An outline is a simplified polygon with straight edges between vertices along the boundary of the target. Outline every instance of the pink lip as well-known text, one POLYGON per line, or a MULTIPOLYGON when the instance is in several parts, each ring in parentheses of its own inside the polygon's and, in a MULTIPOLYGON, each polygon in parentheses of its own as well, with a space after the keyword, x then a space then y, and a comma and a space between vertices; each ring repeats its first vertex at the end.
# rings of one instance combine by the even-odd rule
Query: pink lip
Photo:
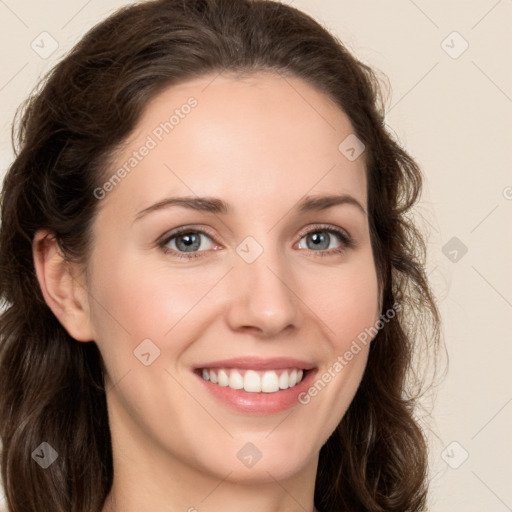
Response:
POLYGON ((234 358, 205 363, 201 365, 196 366, 196 369, 232 368, 258 370, 265 370, 293 368, 308 370, 315 368, 315 365, 306 361, 293 358, 279 357, 265 359, 253 357, 240 357, 238 358, 234 358))
POLYGON ((314 376, 317 372, 316 370, 308 370, 299 384, 285 390, 281 390, 274 393, 252 393, 241 390, 235 390, 228 387, 223 387, 205 380, 201 376, 196 373, 197 377, 209 393, 223 404, 239 412, 260 416, 274 414, 284 411, 300 404, 299 399, 299 395, 306 392, 313 382, 314 376))
POLYGON ((278 413, 300 404, 299 395, 305 392, 312 384, 317 368, 311 363, 293 358, 273 358, 265 359, 250 357, 240 357, 212 362, 196 367, 194 373, 208 392, 218 401, 239 412, 261 416, 278 413), (259 370, 297 368, 307 370, 301 382, 291 388, 271 393, 253 393, 242 390, 236 390, 218 385, 203 379, 200 370, 205 368, 209 369, 220 368, 230 368, 259 370))

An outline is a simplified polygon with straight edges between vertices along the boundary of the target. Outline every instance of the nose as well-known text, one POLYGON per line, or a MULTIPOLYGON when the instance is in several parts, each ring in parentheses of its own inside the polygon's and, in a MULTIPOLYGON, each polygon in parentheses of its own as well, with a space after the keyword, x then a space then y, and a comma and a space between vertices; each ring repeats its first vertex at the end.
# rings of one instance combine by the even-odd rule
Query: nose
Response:
POLYGON ((231 291, 226 314, 229 327, 233 330, 239 332, 250 332, 264 338, 274 337, 286 330, 292 330, 299 327, 302 323, 301 302, 294 288, 291 269, 278 256, 272 258, 264 253, 256 261, 249 263, 239 259, 231 273, 231 280, 230 285, 231 291))

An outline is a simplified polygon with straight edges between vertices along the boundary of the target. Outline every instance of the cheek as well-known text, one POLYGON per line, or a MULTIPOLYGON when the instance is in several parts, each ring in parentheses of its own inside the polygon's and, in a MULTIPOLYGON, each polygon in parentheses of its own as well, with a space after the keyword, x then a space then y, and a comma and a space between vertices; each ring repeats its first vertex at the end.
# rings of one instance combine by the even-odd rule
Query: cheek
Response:
POLYGON ((371 255, 359 253, 348 265, 325 269, 304 281, 303 296, 307 298, 307 304, 318 318, 323 326, 324 338, 318 352, 322 354, 322 366, 310 388, 298 399, 311 412, 311 416, 323 419, 318 421, 318 427, 323 433, 322 439, 327 438, 338 425, 350 404, 359 386, 366 366, 371 340, 374 334, 373 329, 379 317, 377 276, 371 255))
POLYGON ((378 318, 380 313, 378 309, 378 286, 376 273, 371 254, 360 254, 348 263, 337 268, 323 269, 321 273, 305 278, 303 288, 303 295, 307 304, 324 325, 324 332, 337 354, 344 352, 354 339, 368 328, 374 325, 378 318))
MULTIPOLYGON (((179 351, 180 347, 175 345, 176 338, 173 334, 189 328, 191 318, 196 322, 200 319, 196 313, 200 310, 204 313, 202 306, 203 299, 222 277, 222 268, 208 268, 198 265, 195 269, 170 267, 159 263, 153 264, 143 263, 135 259, 122 259, 113 257, 111 266, 106 258, 95 266, 96 271, 93 280, 97 284, 92 288, 93 301, 91 310, 98 343, 121 346, 123 350, 127 348, 135 349, 143 340, 149 338, 162 349, 172 336, 174 350, 179 351)), ((191 331, 190 338, 195 335, 191 331)))

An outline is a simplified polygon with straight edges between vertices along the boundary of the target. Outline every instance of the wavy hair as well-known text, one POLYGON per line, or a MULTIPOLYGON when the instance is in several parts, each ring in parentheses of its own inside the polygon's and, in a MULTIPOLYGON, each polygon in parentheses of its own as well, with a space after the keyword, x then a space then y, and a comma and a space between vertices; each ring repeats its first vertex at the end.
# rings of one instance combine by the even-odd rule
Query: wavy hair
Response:
POLYGON ((421 170, 385 127, 382 85, 375 71, 354 57, 337 38, 310 17, 289 5, 267 0, 154 0, 123 8, 90 30, 58 65, 51 70, 18 113, 13 135, 16 157, 6 174, 1 197, 0 258, 0 299, 4 307, 0 319, 0 403, 1 471, 9 512, 100 512, 113 482, 113 461, 101 356, 95 343, 77 343, 63 328, 44 301, 34 270, 32 243, 37 229, 52 231, 67 259, 86 264, 91 251, 91 227, 99 203, 93 191, 103 182, 113 156, 133 130, 147 103, 165 88, 213 72, 232 72, 239 75, 267 71, 300 78, 325 94, 349 117, 357 137, 366 145, 370 233, 384 312, 399 302, 402 310, 380 330, 370 348, 368 363, 359 388, 346 414, 321 450, 315 488, 315 506, 324 512, 350 511, 389 512, 421 511, 425 508, 428 484, 426 438, 413 413, 420 389, 409 381, 416 351, 436 346, 439 336, 439 315, 424 272, 425 244, 409 213, 421 193, 421 170), (30 455, 43 441, 60 448, 57 460, 43 472, 30 455))

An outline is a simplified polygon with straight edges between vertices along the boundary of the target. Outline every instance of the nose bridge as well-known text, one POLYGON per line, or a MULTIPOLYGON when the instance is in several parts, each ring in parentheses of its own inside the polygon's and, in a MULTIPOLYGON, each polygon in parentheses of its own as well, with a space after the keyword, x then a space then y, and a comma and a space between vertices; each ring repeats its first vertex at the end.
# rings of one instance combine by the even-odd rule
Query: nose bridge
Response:
POLYGON ((274 244, 268 242, 264 247, 253 239, 246 240, 237 247, 238 256, 232 274, 234 294, 229 307, 228 320, 231 327, 236 330, 252 328, 266 335, 276 335, 282 330, 290 326, 298 327, 301 320, 298 301, 293 292, 293 277, 291 268, 286 262, 284 253, 274 244))

